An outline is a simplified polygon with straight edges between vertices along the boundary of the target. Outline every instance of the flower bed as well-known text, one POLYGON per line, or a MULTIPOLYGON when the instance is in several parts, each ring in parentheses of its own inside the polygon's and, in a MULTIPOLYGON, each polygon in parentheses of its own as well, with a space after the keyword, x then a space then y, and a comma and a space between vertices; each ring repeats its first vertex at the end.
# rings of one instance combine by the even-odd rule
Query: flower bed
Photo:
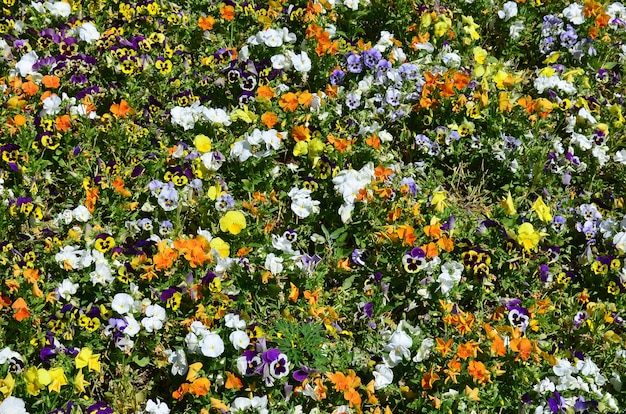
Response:
POLYGON ((25 2, 4 0, 0 26, 0 244, 0 413, 312 413, 525 412, 529 413, 618 412, 624 408, 626 251, 626 150, 624 109, 626 49, 626 8, 621 2, 445 1, 425 6, 406 0, 216 1, 108 0, 25 2))

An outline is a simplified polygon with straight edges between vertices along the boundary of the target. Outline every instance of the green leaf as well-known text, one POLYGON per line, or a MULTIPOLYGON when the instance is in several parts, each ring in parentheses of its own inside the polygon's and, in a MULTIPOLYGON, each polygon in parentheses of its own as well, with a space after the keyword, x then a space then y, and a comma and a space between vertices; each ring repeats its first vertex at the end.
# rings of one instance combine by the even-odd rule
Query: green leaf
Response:
POLYGON ((148 357, 147 356, 140 359, 137 355, 133 358, 133 362, 134 362, 140 367, 146 367, 150 362, 150 358, 148 357))
POLYGON ((352 285, 356 275, 353 275, 345 279, 342 285, 342 287, 344 290, 348 290, 352 285))

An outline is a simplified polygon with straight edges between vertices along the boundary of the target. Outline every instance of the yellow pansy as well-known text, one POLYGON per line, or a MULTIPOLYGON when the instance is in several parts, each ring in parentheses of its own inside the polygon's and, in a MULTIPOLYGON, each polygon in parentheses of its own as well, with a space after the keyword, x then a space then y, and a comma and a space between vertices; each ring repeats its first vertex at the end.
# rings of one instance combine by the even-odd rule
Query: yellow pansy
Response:
POLYGON ((509 191, 507 195, 507 197, 503 198, 500 203, 503 208, 505 209, 505 213, 509 216, 516 214, 516 209, 510 191, 509 191))
POLYGON ((219 223, 221 231, 230 233, 235 235, 240 233, 246 226, 246 221, 245 217, 243 213, 239 211, 229 211, 220 219, 219 223))
POLYGON ((528 222, 525 222, 518 227, 517 241, 523 246, 525 250, 530 251, 531 249, 535 249, 538 245, 542 236, 546 235, 546 233, 541 233, 535 230, 532 224, 528 222))
POLYGON ((214 185, 214 186, 209 187, 207 191, 207 196, 212 200, 214 200, 222 194, 225 192, 222 190, 221 186, 214 185))
POLYGON ((76 368, 80 369, 87 366, 90 371, 100 372, 100 364, 99 360, 100 354, 94 354, 90 348, 85 347, 81 349, 75 360, 76 368))
POLYGON ((305 141, 298 141, 294 147, 293 151, 293 155, 296 156, 304 155, 308 154, 308 143, 305 141))
POLYGON ((257 115, 252 112, 249 111, 247 105, 244 105, 243 109, 238 109, 233 112, 230 117, 233 122, 239 119, 247 123, 253 123, 257 120, 257 115))
POLYGON ((12 394, 15 385, 15 381, 10 372, 9 372, 3 380, 0 380, 0 393, 2 393, 5 398, 6 398, 12 394))
POLYGON ((65 375, 64 371, 62 367, 56 367, 49 370, 49 373, 52 380, 48 386, 48 391, 54 391, 58 393, 60 392, 60 388, 64 385, 68 385, 68 381, 65 375))
POLYGON ((230 248, 229 244, 222 239, 218 237, 214 237, 210 242, 210 247, 213 249, 217 250, 221 257, 224 258, 229 256, 230 252, 230 248))
POLYGON ((545 204, 541 196, 540 195, 532 206, 530 210, 536 212, 540 220, 544 222, 552 222, 552 217, 550 207, 545 204))
POLYGON ((194 145, 198 151, 203 153, 211 151, 212 145, 211 147, 211 142, 210 138, 203 134, 198 134, 194 139, 194 145))
POLYGON ((446 192, 442 190, 439 190, 434 192, 431 201, 431 206, 434 206, 435 211, 439 212, 443 212, 445 208, 447 205, 445 202, 446 196, 446 192))
POLYGON ((474 60, 481 65, 485 63, 485 60, 488 55, 487 51, 481 47, 478 46, 473 48, 473 50, 474 60))
POLYGON ((27 384, 27 392, 32 395, 35 396, 39 395, 40 391, 46 387, 52 380, 50 374, 47 369, 42 368, 38 369, 35 367, 31 367, 25 372, 24 377, 25 381, 27 384))
POLYGON ((86 392, 85 387, 90 384, 89 382, 85 380, 84 375, 82 371, 82 369, 80 369, 78 373, 77 373, 73 383, 75 391, 79 393, 84 393, 86 392))

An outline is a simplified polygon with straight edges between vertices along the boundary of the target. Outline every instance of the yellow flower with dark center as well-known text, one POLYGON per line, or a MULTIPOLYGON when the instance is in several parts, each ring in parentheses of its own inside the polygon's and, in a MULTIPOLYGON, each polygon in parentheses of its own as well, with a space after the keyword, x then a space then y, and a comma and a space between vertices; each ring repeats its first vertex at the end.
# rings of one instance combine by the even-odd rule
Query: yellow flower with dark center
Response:
POLYGON ((112 236, 108 235, 103 235, 105 236, 99 236, 96 240, 94 244, 94 248, 99 251, 103 253, 109 250, 115 246, 115 241, 112 236))

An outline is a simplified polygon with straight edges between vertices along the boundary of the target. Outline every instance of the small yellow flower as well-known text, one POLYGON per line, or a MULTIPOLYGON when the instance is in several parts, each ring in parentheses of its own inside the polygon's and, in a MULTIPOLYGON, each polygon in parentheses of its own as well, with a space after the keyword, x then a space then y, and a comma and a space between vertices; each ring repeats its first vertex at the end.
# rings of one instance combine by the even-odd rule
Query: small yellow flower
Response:
POLYGON ((228 257, 230 252, 230 248, 229 244, 222 239, 218 237, 214 237, 210 242, 210 247, 213 249, 217 250, 219 254, 222 258, 228 257))
POLYGON ((545 204, 541 196, 540 195, 532 206, 531 210, 536 212, 540 220, 547 223, 552 221, 552 217, 550 207, 545 204))
POLYGON ((198 134, 194 139, 194 145, 199 152, 205 153, 211 151, 212 146, 211 145, 211 140, 207 136, 203 134, 198 134))
POLYGON ((532 224, 528 222, 525 222, 518 228, 517 241, 523 246, 525 250, 530 251, 531 249, 535 249, 538 245, 542 236, 546 235, 546 233, 541 233, 535 230, 532 224))
POLYGON ((35 367, 31 367, 24 373, 24 379, 27 384, 27 392, 32 395, 35 396, 39 395, 40 391, 53 381, 50 374, 46 369, 42 368, 38 369, 35 367))
POLYGON ((60 389, 63 385, 67 385, 68 383, 66 376, 62 367, 50 368, 49 373, 52 380, 48 387, 48 391, 54 391, 60 394, 60 389))
POLYGON ((230 233, 235 235, 240 233, 246 226, 246 221, 245 217, 243 213, 239 211, 229 211, 220 219, 219 223, 221 231, 230 233))
POLYGON ((516 214, 516 209, 510 191, 509 191, 506 198, 501 199, 501 206, 505 209, 505 213, 509 216, 516 214))
POLYGON ((100 364, 99 360, 100 354, 94 354, 90 348, 84 347, 86 348, 82 348, 78 355, 76 356, 75 363, 77 370, 87 366, 90 371, 100 372, 100 364))
POLYGON ((0 393, 2 393, 4 397, 5 398, 6 398, 12 394, 15 385, 15 381, 10 372, 9 372, 3 380, 0 380, 0 393))
POLYGON ((85 380, 84 375, 82 371, 82 369, 80 369, 78 373, 77 373, 73 383, 75 391, 79 393, 85 393, 86 391, 85 386, 89 385, 90 383, 89 382, 85 380))
POLYGON ((446 192, 442 190, 439 190, 434 192, 431 200, 431 206, 434 206, 435 211, 439 212, 443 212, 446 206, 445 200, 446 198, 446 192))

